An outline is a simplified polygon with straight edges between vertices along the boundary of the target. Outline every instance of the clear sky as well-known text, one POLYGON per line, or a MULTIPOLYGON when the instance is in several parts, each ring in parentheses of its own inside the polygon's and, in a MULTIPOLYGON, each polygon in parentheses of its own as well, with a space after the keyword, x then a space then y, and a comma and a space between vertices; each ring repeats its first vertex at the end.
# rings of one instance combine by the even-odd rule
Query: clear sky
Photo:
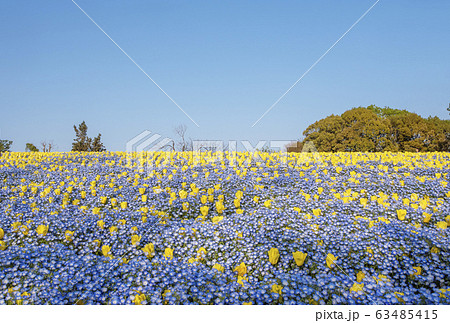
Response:
POLYGON ((302 138, 302 132, 309 124, 330 114, 340 114, 349 108, 373 104, 410 110, 426 117, 430 115, 448 119, 446 108, 450 101, 450 1, 382 0, 252 129, 252 124, 373 4, 375 0, 331 1, 199 1, 75 0, 201 127, 196 126, 69 0, 2 0, 0 4, 0 138, 14 140, 13 151, 24 151, 27 141, 37 145, 43 140, 53 140, 59 151, 70 150, 74 136, 73 125, 85 120, 91 137, 101 131, 107 150, 125 150, 126 141, 145 130, 173 137, 173 127, 184 123, 188 128, 188 135, 194 139, 223 140, 293 140, 302 138))

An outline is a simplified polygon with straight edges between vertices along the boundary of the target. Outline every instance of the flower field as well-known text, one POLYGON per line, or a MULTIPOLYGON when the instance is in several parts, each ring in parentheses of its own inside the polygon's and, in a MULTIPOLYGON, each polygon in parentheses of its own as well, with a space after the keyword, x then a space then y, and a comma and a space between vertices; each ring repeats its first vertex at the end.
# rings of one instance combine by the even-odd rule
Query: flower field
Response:
POLYGON ((3 153, 0 158, 0 304, 450 304, 450 184, 450 153, 444 153, 291 153, 201 153, 156 152, 136 154, 106 152, 102 153, 3 153))

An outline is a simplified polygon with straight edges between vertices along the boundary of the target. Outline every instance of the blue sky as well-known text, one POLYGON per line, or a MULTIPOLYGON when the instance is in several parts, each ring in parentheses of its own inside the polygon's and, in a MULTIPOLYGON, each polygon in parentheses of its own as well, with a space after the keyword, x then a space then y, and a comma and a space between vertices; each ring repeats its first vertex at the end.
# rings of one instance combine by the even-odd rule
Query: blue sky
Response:
POLYGON ((381 0, 303 79, 296 87, 253 128, 253 123, 372 5, 375 1, 155 1, 75 0, 199 125, 199 129, 69 0, 15 1, 0 1, 0 130, 0 138, 14 140, 13 151, 23 151, 28 141, 37 145, 43 140, 52 140, 60 151, 70 150, 74 134, 73 125, 86 120, 91 137, 101 131, 107 150, 125 150, 126 141, 145 130, 171 137, 177 124, 185 124, 192 139, 229 140, 294 140, 302 137, 302 132, 309 124, 330 114, 339 114, 352 107, 374 104, 409 110, 425 116, 434 115, 448 119, 446 108, 450 101, 450 1, 381 0))

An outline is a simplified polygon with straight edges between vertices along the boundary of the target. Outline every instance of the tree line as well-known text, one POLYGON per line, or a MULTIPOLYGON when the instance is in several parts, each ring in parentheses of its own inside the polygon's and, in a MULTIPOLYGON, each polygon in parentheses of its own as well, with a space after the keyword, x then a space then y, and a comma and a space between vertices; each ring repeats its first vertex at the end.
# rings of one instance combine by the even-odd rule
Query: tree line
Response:
MULTIPOLYGON (((77 128, 74 124, 75 138, 72 144, 72 151, 100 152, 107 150, 101 140, 101 136, 100 132, 95 138, 90 138, 87 134, 87 130, 88 128, 84 120, 77 128)), ((41 141, 41 150, 32 143, 26 143, 25 150, 27 152, 51 152, 55 147, 52 141, 41 141)), ((0 153, 3 152, 10 151, 13 141, 9 140, 0 140, 0 153)))
POLYGON ((414 113, 405 110, 393 109, 388 107, 382 108, 372 105, 367 107, 361 107, 350 109, 340 115, 332 115, 313 123, 303 132, 304 140, 297 142, 295 146, 289 147, 287 151, 302 151, 304 146, 308 142, 312 142, 318 152, 356 152, 380 152, 384 151, 417 152, 450 151, 450 120, 442 120, 437 117, 424 118, 414 113))

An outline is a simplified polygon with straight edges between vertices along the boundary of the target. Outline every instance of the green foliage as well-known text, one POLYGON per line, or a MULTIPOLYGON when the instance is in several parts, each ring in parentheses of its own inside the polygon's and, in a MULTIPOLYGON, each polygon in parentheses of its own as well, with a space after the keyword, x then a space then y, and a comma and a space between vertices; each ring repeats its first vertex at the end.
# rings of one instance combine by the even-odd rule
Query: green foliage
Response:
POLYGON ((305 137, 303 142, 312 141, 318 150, 323 152, 352 151, 376 152, 387 151, 409 151, 413 152, 450 151, 450 120, 442 120, 436 117, 425 119, 418 115, 404 110, 377 107, 372 105, 366 108, 362 107, 354 108, 345 112, 340 116, 332 115, 316 122, 308 127, 303 133, 305 137))
POLYGON ((34 144, 30 143, 26 143, 26 147, 25 150, 29 152, 39 152, 39 150, 34 144))
POLYGON ((10 148, 13 142, 8 140, 0 140, 0 152, 3 152, 10 151, 10 148))
POLYGON ((79 151, 100 152, 106 150, 101 140, 101 134, 98 134, 94 139, 87 137, 87 130, 88 128, 84 120, 77 128, 74 124, 74 129, 76 136, 72 145, 72 151, 79 151))

